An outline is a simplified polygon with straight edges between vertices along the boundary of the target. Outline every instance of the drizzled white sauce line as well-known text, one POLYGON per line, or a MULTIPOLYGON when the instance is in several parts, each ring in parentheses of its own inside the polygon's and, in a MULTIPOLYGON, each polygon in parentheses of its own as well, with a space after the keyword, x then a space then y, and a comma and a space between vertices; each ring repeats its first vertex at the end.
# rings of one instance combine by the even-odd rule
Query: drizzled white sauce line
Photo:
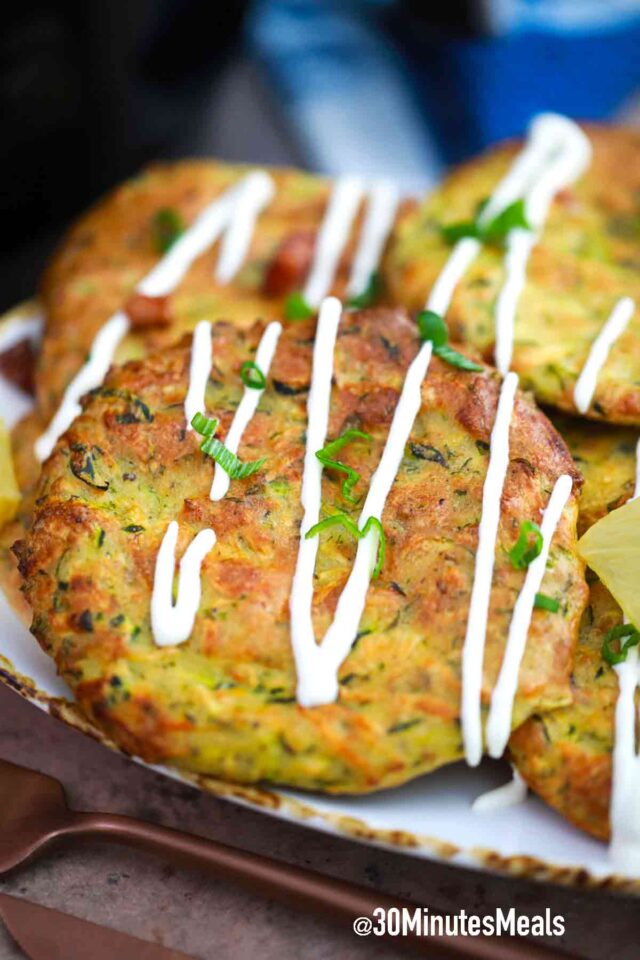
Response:
POLYGON ((596 387, 598 376, 606 362, 611 348, 625 330, 635 311, 634 301, 629 297, 624 297, 617 302, 610 315, 592 344, 587 360, 576 382, 574 389, 574 402, 577 410, 584 415, 589 409, 596 387))
POLYGON ((216 537, 212 529, 201 530, 188 546, 180 562, 178 586, 176 604, 171 603, 175 568, 175 552, 178 534, 178 522, 171 521, 166 531, 157 556, 151 604, 151 623, 155 643, 159 646, 169 646, 183 643, 191 635, 201 598, 201 583, 200 570, 205 557, 215 545, 216 537))
MULTIPOLYGON (((504 376, 510 369, 513 345, 513 331, 517 304, 525 282, 527 264, 547 215, 554 194, 577 179, 588 165, 591 155, 590 143, 578 126, 566 118, 555 114, 541 114, 531 123, 526 146, 517 157, 504 178, 498 183, 480 217, 480 224, 486 224, 517 199, 524 198, 527 217, 534 231, 515 229, 508 234, 505 262, 505 279, 497 299, 495 313, 496 337, 495 355, 497 368, 504 376)), ((464 238, 456 243, 430 294, 426 307, 444 316, 457 285, 482 249, 481 243, 473 238, 464 238)))
POLYGON ((501 511, 501 498, 509 463, 509 433, 518 381, 517 375, 511 372, 507 374, 502 384, 490 442, 490 458, 483 488, 482 508, 475 562, 474 580, 471 595, 465 639, 462 654, 462 688, 461 721, 466 760, 469 765, 475 766, 480 762, 482 752, 481 698, 483 663, 495 554, 496 541, 501 511))
POLYGON ((303 512, 298 553, 289 602, 291 629, 291 639, 298 677, 297 698, 303 706, 312 706, 315 701, 316 690, 313 680, 313 673, 320 668, 321 648, 316 644, 312 616, 313 581, 319 538, 305 539, 306 532, 320 520, 322 465, 314 453, 325 445, 329 420, 330 396, 335 344, 342 310, 340 302, 335 298, 326 298, 320 309, 313 353, 311 382, 307 405, 307 434, 301 492, 303 512))
MULTIPOLYGON (((612 757, 612 779, 610 809, 610 826, 611 834, 609 857, 618 869, 640 876, 640 760, 636 743, 637 713, 635 702, 636 691, 640 684, 640 660, 637 646, 629 649, 626 661, 614 666, 619 686, 615 714, 614 747, 612 757)), ((633 500, 640 495, 640 440, 636 447, 636 478, 633 500)))
MULTIPOLYGON (((245 386, 242 398, 233 419, 224 442, 226 446, 232 453, 236 454, 244 432, 255 413, 264 389, 256 389, 245 386)), ((268 375, 279 338, 283 328, 279 322, 272 322, 266 327, 257 349, 255 362, 266 379, 268 375)), ((210 500, 217 501, 222 499, 228 491, 230 483, 229 475, 216 463, 214 470, 214 476, 210 493, 210 500)))
POLYGON ((191 421, 196 413, 204 413, 206 388, 213 361, 211 323, 207 321, 200 321, 196 326, 193 333, 190 362, 189 384, 187 393, 185 398, 184 407, 187 431, 192 431, 191 421))
POLYGON ((230 223, 223 237, 215 275, 216 281, 220 284, 226 284, 231 281, 243 264, 248 254, 258 216, 274 197, 275 186, 271 177, 264 170, 250 172, 237 186, 235 196, 232 201, 234 210, 230 223))
MULTIPOLYGON (((542 114, 535 118, 530 128, 527 145, 501 185, 500 192, 506 198, 503 207, 519 197, 524 198, 526 217, 533 231, 514 229, 508 234, 505 264, 505 280, 497 300, 495 312, 496 332, 495 358, 497 368, 503 375, 510 369, 513 347, 513 338, 516 308, 526 280, 527 264, 545 221, 553 198, 557 192, 575 181, 585 170, 591 160, 591 147, 588 139, 576 124, 564 117, 553 114, 542 114)), ((491 219, 499 211, 490 202, 482 216, 491 219)))
POLYGON ((512 777, 510 781, 477 797, 472 804, 472 811, 476 814, 490 814, 521 803, 526 799, 527 791, 526 784, 516 769, 512 767, 512 777))
MULTIPOLYGON (((220 256, 223 263, 225 280, 230 280, 242 263, 247 251, 251 227, 260 209, 267 203, 270 196, 267 181, 271 182, 267 174, 257 170, 212 202, 177 240, 166 254, 136 287, 137 292, 150 297, 164 296, 174 290, 197 257, 201 256, 227 228, 230 236, 225 238, 220 256)), ((98 332, 92 344, 89 359, 67 386, 60 407, 46 430, 36 442, 35 451, 39 460, 45 460, 51 453, 58 439, 81 412, 80 399, 85 393, 101 384, 112 362, 118 346, 129 330, 129 319, 123 311, 117 311, 98 332)))
POLYGON ((481 250, 481 244, 474 238, 464 238, 456 243, 443 269, 436 280, 426 303, 426 309, 434 311, 444 317, 448 310, 456 287, 481 250))
POLYGON ((528 567, 524 582, 516 601, 510 623, 506 647, 498 679, 493 691, 486 729, 486 741, 489 754, 494 757, 502 756, 511 732, 511 721, 514 701, 517 688, 519 671, 526 645, 536 594, 539 590, 545 573, 552 539, 572 491, 573 480, 569 475, 561 475, 556 482, 543 515, 540 529, 544 540, 541 551, 528 567))
POLYGON ((314 260, 303 291, 304 299, 309 306, 316 308, 331 288, 340 258, 348 240, 352 226, 365 192, 363 180, 352 177, 342 177, 336 181, 323 222, 317 237, 314 260))
POLYGON ((80 400, 83 395, 101 384, 107 373, 118 345, 128 331, 129 321, 123 311, 117 311, 100 329, 92 342, 89 358, 66 388, 61 404, 46 430, 36 441, 34 447, 37 460, 44 461, 49 457, 59 437, 66 431, 73 421, 81 412, 80 400))
POLYGON ((389 181, 381 181, 373 184, 369 192, 367 210, 362 228, 359 245, 355 255, 346 292, 348 297, 360 294, 366 290, 372 275, 378 266, 394 221, 399 198, 397 186, 389 181))
MULTIPOLYGON (((319 674, 309 678, 316 692, 316 703, 332 702, 338 695, 337 671, 352 647, 364 608, 372 572, 375 567, 379 536, 372 529, 367 536, 359 540, 352 570, 338 601, 334 618, 326 633, 322 643, 323 662, 319 674)), ((421 385, 426 375, 432 354, 432 343, 425 342, 409 367, 394 414, 389 433, 378 467, 372 477, 369 489, 359 520, 359 528, 363 527, 367 519, 372 516, 381 521, 387 497, 396 477, 414 422, 421 405, 421 385)))
MULTIPOLYGON (((378 546, 378 535, 373 531, 358 541, 356 556, 348 579, 339 598, 333 620, 320 644, 315 641, 312 618, 313 577, 318 546, 318 537, 305 541, 305 533, 319 520, 322 468, 314 453, 324 445, 328 423, 333 356, 340 309, 339 301, 329 297, 322 305, 314 352, 311 391, 309 396, 307 442, 301 495, 304 510, 299 551, 290 602, 292 641, 298 676, 297 700, 306 708, 334 702, 338 695, 337 673, 353 644, 364 607, 378 546)), ((421 405, 421 386, 431 358, 432 346, 428 341, 421 348, 408 369, 381 459, 372 479, 359 520, 360 528, 371 515, 380 520, 388 494, 395 479, 413 423, 421 405)))

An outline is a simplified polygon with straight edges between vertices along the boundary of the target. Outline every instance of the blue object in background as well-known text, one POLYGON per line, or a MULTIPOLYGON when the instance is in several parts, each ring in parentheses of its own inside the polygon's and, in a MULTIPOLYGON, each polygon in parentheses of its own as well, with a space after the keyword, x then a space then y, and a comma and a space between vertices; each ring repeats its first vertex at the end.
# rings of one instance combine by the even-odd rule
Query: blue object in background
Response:
POLYGON ((432 23, 428 4, 395 2, 391 0, 255 0, 249 19, 248 36, 250 49, 265 64, 310 166, 332 174, 356 170, 370 176, 393 176, 407 188, 427 186, 439 176, 443 166, 464 159, 496 140, 523 134, 533 114, 552 109, 583 120, 612 118, 640 86, 640 0, 484 0, 476 5, 480 30, 475 36, 461 35, 432 23))

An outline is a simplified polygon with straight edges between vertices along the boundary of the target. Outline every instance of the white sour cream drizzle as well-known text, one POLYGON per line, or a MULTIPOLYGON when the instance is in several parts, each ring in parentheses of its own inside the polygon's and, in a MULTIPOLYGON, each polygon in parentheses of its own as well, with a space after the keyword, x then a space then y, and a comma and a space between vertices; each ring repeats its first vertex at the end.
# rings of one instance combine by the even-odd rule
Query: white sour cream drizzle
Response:
POLYGON ((561 475, 555 483, 540 525, 543 541, 542 550, 528 567, 524 582, 514 606, 505 650, 497 682, 493 690, 489 714, 486 726, 486 741, 489 754, 494 757, 502 756, 511 732, 511 720, 514 700, 517 688, 519 671, 526 645, 536 594, 539 590, 546 570, 551 543, 556 529, 572 491, 573 480, 569 475, 561 475))
POLYGON ((213 361, 211 325, 210 321, 200 321, 194 329, 192 340, 190 363, 189 384, 184 406, 187 432, 193 430, 191 423, 195 413, 205 413, 205 398, 206 388, 213 361))
POLYGON ((397 186, 389 181, 379 181, 372 186, 369 192, 367 210, 362 228, 359 245, 355 255, 346 293, 348 297, 355 296, 366 290, 372 275, 378 266, 394 221, 399 198, 397 186))
POLYGON ((232 201, 234 209, 232 218, 223 238, 214 278, 220 284, 226 284, 231 281, 243 264, 248 254, 258 216, 274 197, 275 187, 273 180, 265 171, 259 170, 249 173, 235 188, 235 196, 232 201))
POLYGON ((58 439, 81 412, 80 400, 83 395, 101 384, 107 373, 118 345, 129 330, 129 321, 124 311, 117 311, 100 329, 93 340, 90 350, 89 358, 66 388, 62 402, 46 430, 36 441, 34 447, 36 456, 41 463, 49 457, 58 439))
MULTIPOLYGON (((617 869, 640 876, 640 758, 636 742, 637 714, 635 703, 636 690, 640 685, 640 660, 637 647, 632 647, 628 653, 626 661, 614 666, 618 679, 619 689, 616 705, 614 743, 612 758, 612 779, 610 809, 610 825, 611 837, 609 851, 610 859, 617 869)), ((636 477, 634 499, 640 496, 640 440, 636 448, 636 477)))
POLYGON ((303 290, 304 301, 312 308, 318 307, 332 285, 340 258, 348 240, 352 226, 365 192, 364 183, 359 178, 349 177, 341 177, 336 181, 316 242, 314 260, 303 290))
POLYGON ((625 330, 635 311, 635 302, 629 297, 624 297, 617 302, 610 315, 593 342, 585 364, 576 382, 574 389, 574 402, 577 410, 584 415, 589 409, 596 387, 598 375, 606 362, 611 348, 625 330))
MULTIPOLYGON (((355 559, 348 579, 339 598, 333 620, 320 644, 316 644, 312 620, 313 575, 318 546, 318 537, 305 541, 305 534, 318 520, 320 511, 322 466, 315 456, 315 451, 324 445, 328 423, 333 354, 340 310, 339 301, 330 298, 323 303, 314 352, 312 382, 308 407, 309 415, 302 489, 303 517, 299 552, 290 601, 292 641, 298 676, 297 700, 302 706, 311 707, 334 702, 338 695, 337 671, 351 649, 362 614, 378 548, 378 537, 374 530, 358 541, 355 559)), ((361 529, 370 515, 380 520, 388 494, 395 479, 413 423, 421 405, 421 386, 431 358, 432 346, 428 341, 421 348, 408 369, 381 459, 372 479, 359 520, 361 529)))
MULTIPOLYGON (((242 398, 235 414, 224 442, 227 448, 236 454, 244 432, 255 413, 264 389, 256 389, 245 386, 242 398)), ((272 322, 266 328, 262 336, 256 352, 255 362, 266 379, 268 375, 282 327, 279 322, 272 322)), ((214 476, 209 499, 216 501, 222 499, 228 491, 230 483, 229 475, 216 462, 214 470, 214 476)))
POLYGON ((496 336, 495 357, 497 369, 504 375, 510 368, 512 355, 515 315, 519 298, 524 287, 528 261, 548 214, 549 208, 555 194, 579 178, 591 161, 591 146, 589 140, 576 124, 567 118, 554 114, 541 114, 535 118, 530 127, 527 144, 495 192, 480 218, 487 222, 508 205, 520 197, 524 198, 526 217, 533 230, 514 229, 506 236, 505 279, 496 303, 495 314, 496 336))
MULTIPOLYGON (((266 173, 257 171, 248 175, 206 207, 189 228, 182 234, 165 255, 136 287, 137 292, 150 297, 165 296, 174 290, 195 260, 201 255, 227 230, 220 253, 226 283, 242 264, 247 252, 252 226, 259 211, 269 200, 273 191, 267 188, 271 181, 266 173)), ((91 346, 89 359, 67 386, 61 405, 47 429, 37 440, 35 446, 36 455, 41 462, 50 455, 58 439, 81 412, 80 399, 85 393, 101 384, 112 362, 118 346, 129 330, 129 321, 124 311, 117 311, 98 332, 91 346)))
POLYGON ((477 797, 471 806, 474 814, 491 814, 521 803, 526 799, 527 791, 526 784, 516 769, 512 767, 512 777, 510 781, 477 797))
MULTIPOLYGON (((518 198, 524 199, 527 218, 534 230, 513 229, 508 235, 505 262, 505 279, 497 299, 495 311, 496 333, 495 359, 498 370, 504 376, 510 368, 513 344, 513 331, 516 307, 525 282, 527 263, 545 220, 553 197, 559 190, 576 180, 588 165, 591 155, 590 143, 578 126, 566 118, 556 114, 540 114, 531 124, 526 145, 516 158, 506 175, 497 185, 480 217, 480 222, 486 224, 518 198)), ((456 243, 431 292, 427 308, 444 315, 458 283, 481 251, 482 244, 474 238, 464 238, 456 243)))
POLYGON ((462 688, 461 721, 466 760, 469 765, 476 766, 482 757, 481 694, 484 651, 495 556, 495 547, 500 518, 501 498, 509 463, 509 433, 518 381, 517 375, 511 371, 503 380, 490 442, 490 458, 483 488, 482 510, 478 533, 474 579, 471 595, 465 639, 462 654, 462 688))
POLYGON ((312 706, 317 692, 313 680, 313 673, 320 669, 321 649, 316 643, 312 618, 313 580, 319 537, 305 539, 306 532, 319 521, 321 502, 321 483, 323 466, 314 454, 325 445, 329 420, 330 398, 334 350, 342 309, 339 299, 331 297, 324 300, 320 309, 313 353, 311 381, 307 404, 307 421, 306 444, 301 491, 303 514, 300 531, 300 541, 289 604, 291 625, 291 639, 298 677, 297 700, 304 706, 312 706))
POLYGON ((171 521, 164 535, 156 560, 153 590, 151 601, 151 623, 155 643, 159 646, 169 646, 183 643, 191 635, 201 598, 201 583, 200 572, 203 560, 217 542, 213 529, 205 529, 199 532, 186 549, 180 562, 178 586, 176 604, 172 602, 173 583, 175 571, 175 552, 178 534, 178 522, 171 521))

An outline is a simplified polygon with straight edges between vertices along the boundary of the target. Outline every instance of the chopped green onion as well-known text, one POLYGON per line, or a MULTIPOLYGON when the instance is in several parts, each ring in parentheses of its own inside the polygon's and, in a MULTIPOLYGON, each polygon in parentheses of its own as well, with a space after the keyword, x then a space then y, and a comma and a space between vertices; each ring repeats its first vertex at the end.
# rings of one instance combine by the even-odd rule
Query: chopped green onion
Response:
POLYGON ((266 458, 262 458, 258 460, 243 462, 218 439, 213 436, 219 422, 214 418, 208 418, 200 413, 196 413, 192 419, 191 426, 205 438, 199 448, 205 455, 209 456, 228 474, 231 479, 244 479, 254 474, 264 465, 266 458))
POLYGON ((204 437, 208 437, 213 436, 218 426, 219 421, 215 418, 208 418, 205 414, 198 412, 192 417, 191 425, 195 431, 204 437))
POLYGON ((319 461, 327 468, 336 470, 346 474, 342 487, 342 494, 345 500, 351 503, 356 503, 359 498, 355 497, 352 492, 354 486, 359 481, 361 476, 359 472, 338 460, 334 459, 335 454, 348 443, 356 439, 371 440, 371 435, 360 430, 350 429, 341 434, 341 436, 327 444, 315 454, 319 461))
POLYGON ((164 208, 157 211, 152 220, 152 229, 154 241, 157 252, 162 253, 166 253, 173 245, 186 229, 182 218, 179 212, 172 208, 164 208))
POLYGON ((438 314, 430 310, 423 310, 418 313, 417 318, 417 324, 421 341, 431 341, 435 348, 446 345, 448 338, 448 331, 447 326, 443 318, 438 314))
POLYGON ((378 532, 378 538, 377 559, 371 575, 373 579, 377 579, 383 567, 386 553, 386 539, 382 525, 379 519, 373 516, 368 518, 362 529, 359 529, 357 525, 350 517, 343 513, 339 513, 323 519, 309 529, 305 535, 305 539, 309 539, 329 528, 336 525, 342 526, 358 540, 364 538, 373 528, 378 532))
POLYGON ((541 593, 536 593, 534 603, 534 608, 545 610, 554 613, 558 612, 560 605, 560 601, 541 593))
POLYGON ((314 315, 314 311, 307 303, 303 296, 300 292, 293 292, 287 298, 284 305, 284 315, 287 320, 296 321, 308 319, 314 315))
POLYGON ((347 302, 347 307, 358 309, 363 309, 371 306, 380 298, 382 291, 382 281, 379 271, 374 271, 370 276, 369 280, 366 287, 361 293, 350 298, 347 302))
POLYGON ((252 361, 245 361, 242 365, 240 371, 240 376, 242 381, 246 387, 253 389, 261 390, 265 388, 266 384, 266 379, 264 374, 258 365, 252 361))
POLYGON ((423 342, 430 341, 433 345, 433 353, 441 359, 453 366, 466 371, 475 372, 482 371, 483 367, 469 359, 448 345, 448 330, 445 322, 441 316, 433 311, 425 310, 419 312, 416 318, 420 337, 423 342))
POLYGON ((527 220, 524 199, 519 199, 510 204, 499 213, 487 224, 481 227, 481 239, 486 243, 494 243, 503 241, 510 231, 517 228, 530 231, 532 227, 527 220))
POLYGON ((447 344, 434 348, 434 352, 439 358, 453 366, 464 371, 473 372, 479 372, 483 370, 483 367, 452 348, 447 344))
POLYGON ((616 665, 626 660, 630 648, 636 646, 640 643, 640 634, 632 624, 628 623, 623 623, 609 630, 604 638, 601 650, 602 656, 605 661, 611 665, 616 665), (616 640, 619 641, 618 651, 612 647, 612 642, 616 640))
POLYGON ((510 231, 517 228, 528 230, 532 229, 527 219, 524 199, 519 199, 510 204, 501 211, 488 223, 483 224, 480 215, 486 205, 486 201, 480 204, 474 220, 453 223, 440 228, 441 235, 447 244, 453 244, 466 237, 471 237, 487 244, 495 244, 503 242, 510 231))
POLYGON ((508 553, 512 566, 516 569, 526 569, 531 563, 541 552, 543 545, 543 537, 540 528, 535 522, 529 520, 521 522, 518 540, 508 553))

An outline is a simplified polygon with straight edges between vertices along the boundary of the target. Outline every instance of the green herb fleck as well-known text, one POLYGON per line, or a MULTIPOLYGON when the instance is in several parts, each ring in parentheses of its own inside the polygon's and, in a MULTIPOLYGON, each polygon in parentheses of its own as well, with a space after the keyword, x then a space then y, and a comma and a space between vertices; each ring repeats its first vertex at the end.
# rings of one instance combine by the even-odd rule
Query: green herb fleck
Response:
POLYGON ((543 544, 543 539, 541 531, 539 527, 535 522, 527 520, 521 522, 518 540, 508 553, 512 566, 516 569, 526 569, 535 558, 540 554, 543 544))
POLYGON ((517 228, 527 230, 532 229, 527 219, 524 200, 520 199, 508 205, 491 220, 487 223, 483 222, 482 213, 486 205, 486 201, 480 204, 476 216, 473 220, 456 222, 439 228, 445 242, 452 245, 466 237, 474 238, 485 244, 502 244, 510 231, 517 228))
POLYGON ((386 553, 386 538, 380 520, 373 516, 368 518, 362 529, 359 529, 355 522, 343 512, 325 518, 310 528, 305 535, 305 539, 309 539, 329 528, 336 525, 342 526, 358 540, 363 539, 373 528, 378 534, 378 545, 376 562, 371 574, 372 579, 377 579, 383 567, 386 553))
POLYGON ((365 432, 354 429, 350 429, 343 432, 339 437, 325 445, 325 447, 315 453, 318 460, 328 469, 333 469, 346 474, 342 487, 342 495, 347 502, 356 503, 359 498, 355 497, 352 492, 355 485, 360 479, 361 473, 336 459, 335 455, 347 444, 355 440, 372 440, 371 435, 365 432))
POLYGON ((169 250, 185 230, 184 222, 179 212, 172 208, 162 208, 155 213, 152 220, 152 230, 155 248, 158 253, 164 254, 169 250))
POLYGON ((433 345, 433 353, 449 364, 465 371, 476 372, 482 371, 482 366, 470 360, 448 345, 448 330, 445 322, 442 317, 433 311, 425 310, 419 312, 416 319, 420 338, 423 342, 430 341, 433 345))
POLYGON ((254 474, 265 464, 267 458, 262 458, 258 460, 243 462, 219 440, 214 435, 218 423, 218 419, 206 417, 203 413, 196 413, 192 419, 191 424, 195 431, 205 438, 199 448, 205 455, 209 456, 228 474, 231 479, 244 479, 254 474))
POLYGON ((284 314, 286 320, 293 321, 299 321, 307 319, 314 315, 314 311, 304 298, 301 292, 297 291, 290 294, 287 298, 284 305, 284 314))
POLYGON ((640 634, 632 624, 628 623, 623 623, 609 630, 604 638, 601 650, 603 659, 610 665, 615 665, 625 661, 628 655, 629 649, 636 646, 640 643, 640 634), (618 641, 616 650, 613 645, 614 641, 618 641))
POLYGON ((558 612, 560 605, 560 601, 541 593, 536 593, 534 603, 534 608, 545 610, 554 613, 558 612))
POLYGON ((263 390, 266 385, 266 379, 264 374, 258 365, 252 361, 245 361, 242 365, 240 371, 240 376, 243 383, 247 388, 259 390, 263 390))

